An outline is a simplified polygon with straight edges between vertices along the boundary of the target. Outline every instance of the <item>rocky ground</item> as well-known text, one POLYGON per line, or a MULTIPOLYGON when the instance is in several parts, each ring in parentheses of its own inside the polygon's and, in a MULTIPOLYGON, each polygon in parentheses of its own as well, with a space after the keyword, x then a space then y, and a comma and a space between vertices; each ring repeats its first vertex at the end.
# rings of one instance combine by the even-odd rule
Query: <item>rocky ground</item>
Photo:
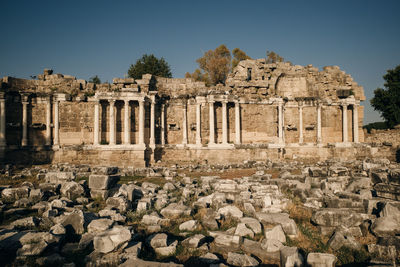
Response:
POLYGON ((331 266, 339 265, 357 266, 391 266, 399 262, 400 238, 400 164, 392 163, 385 159, 367 159, 363 161, 344 162, 332 161, 309 164, 298 162, 248 162, 233 166, 175 166, 140 169, 126 168, 59 165, 24 168, 8 165, 1 168, 0 191, 0 265, 17 266, 210 266, 331 266))

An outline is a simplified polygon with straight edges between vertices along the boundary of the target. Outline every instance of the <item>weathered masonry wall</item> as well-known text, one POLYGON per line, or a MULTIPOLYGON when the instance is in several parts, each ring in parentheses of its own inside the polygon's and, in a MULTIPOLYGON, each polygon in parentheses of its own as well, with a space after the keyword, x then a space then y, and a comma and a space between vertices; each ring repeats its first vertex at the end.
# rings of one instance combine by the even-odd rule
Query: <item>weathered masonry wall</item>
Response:
MULTIPOLYGON (((352 78, 337 67, 326 67, 322 72, 311 66, 294 66, 287 63, 266 64, 264 60, 244 60, 229 76, 225 84, 207 88, 202 82, 196 82, 190 79, 170 79, 144 75, 141 80, 127 79, 114 79, 113 84, 92 84, 68 75, 52 74, 52 70, 47 70, 35 80, 28 80, 6 77, 2 79, 0 95, 0 149, 9 161, 18 160, 21 153, 35 155, 40 159, 51 162, 74 161, 99 163, 110 161, 117 165, 145 165, 159 160, 192 161, 204 160, 227 161, 240 161, 265 157, 307 157, 307 153, 290 153, 296 149, 303 151, 311 150, 313 154, 322 158, 333 153, 332 148, 349 148, 364 141, 364 133, 361 128, 363 119, 363 109, 359 103, 365 99, 362 88, 355 83, 352 78)), ((32 156, 24 158, 34 160, 32 156)))

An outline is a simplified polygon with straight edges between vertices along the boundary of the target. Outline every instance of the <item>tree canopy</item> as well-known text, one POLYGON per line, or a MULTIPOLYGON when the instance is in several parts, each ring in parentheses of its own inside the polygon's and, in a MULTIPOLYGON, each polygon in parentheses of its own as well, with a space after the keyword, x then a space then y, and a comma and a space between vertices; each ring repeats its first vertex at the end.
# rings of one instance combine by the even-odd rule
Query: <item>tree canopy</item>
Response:
POLYGON ((135 79, 141 79, 143 74, 151 74, 157 76, 169 78, 173 77, 169 65, 162 57, 160 59, 151 54, 149 55, 145 54, 139 59, 138 59, 134 65, 132 63, 128 71, 128 76, 135 79))
POLYGON ((99 84, 101 83, 101 81, 99 77, 97 76, 99 75, 94 75, 96 76, 92 76, 89 80, 90 83, 99 84))
POLYGON ((199 64, 199 68, 195 70, 192 74, 188 72, 185 75, 186 78, 191 78, 197 81, 204 81, 208 85, 215 85, 219 83, 224 84, 227 77, 234 67, 236 67, 241 60, 250 59, 250 57, 244 52, 238 48, 233 49, 232 53, 234 58, 232 58, 230 50, 223 44, 214 50, 210 50, 204 53, 202 57, 195 61, 199 64))
POLYGON ((384 84, 384 88, 377 88, 374 92, 374 96, 371 100, 371 104, 374 109, 380 112, 382 117, 390 128, 394 127, 395 125, 400 124, 400 64, 394 69, 388 70, 387 73, 383 77, 386 82, 384 84))
POLYGON ((266 53, 267 55, 266 62, 267 64, 279 62, 283 62, 284 60, 284 58, 280 56, 280 55, 273 51, 268 51, 267 49, 266 53))

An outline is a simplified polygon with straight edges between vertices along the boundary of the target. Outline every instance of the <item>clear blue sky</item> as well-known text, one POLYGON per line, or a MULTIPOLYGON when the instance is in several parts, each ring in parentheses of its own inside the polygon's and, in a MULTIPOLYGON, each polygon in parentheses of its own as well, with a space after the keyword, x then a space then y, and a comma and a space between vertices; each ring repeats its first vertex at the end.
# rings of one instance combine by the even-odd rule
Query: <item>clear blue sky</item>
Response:
POLYGON ((331 1, 216 1, 135 1, 36 1, 2 0, 1 5, 0 28, 0 77, 9 76, 26 78, 41 73, 44 68, 53 68, 56 73, 68 74, 85 79, 98 74, 102 81, 111 81, 113 77, 123 77, 130 65, 145 53, 152 53, 159 57, 164 57, 171 66, 174 77, 183 77, 186 71, 192 72, 196 67, 195 61, 203 52, 225 43, 230 49, 239 47, 253 58, 264 58, 266 50, 273 50, 294 64, 306 65, 311 64, 320 68, 327 65, 338 65, 364 87, 367 98, 364 123, 381 120, 378 114, 368 104, 375 88, 384 86, 382 76, 389 70, 400 64, 400 1, 339 0, 331 1))

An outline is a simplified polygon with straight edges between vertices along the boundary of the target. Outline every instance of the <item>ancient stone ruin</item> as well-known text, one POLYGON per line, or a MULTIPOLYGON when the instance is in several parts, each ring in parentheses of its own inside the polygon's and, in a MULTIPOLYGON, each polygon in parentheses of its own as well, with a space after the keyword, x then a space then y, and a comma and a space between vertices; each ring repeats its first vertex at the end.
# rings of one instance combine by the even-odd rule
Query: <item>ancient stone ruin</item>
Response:
POLYGON ((364 140, 364 134, 362 130, 363 108, 359 103, 365 99, 362 87, 336 66, 326 67, 321 71, 310 65, 305 67, 284 63, 266 64, 264 59, 242 61, 229 76, 225 86, 206 87, 204 83, 186 79, 163 78, 145 75, 139 81, 131 78, 113 80, 113 84, 93 84, 68 75, 53 74, 52 70, 47 70, 35 80, 29 80, 7 77, 2 78, 0 105, 0 145, 6 159, 13 162, 23 159, 38 163, 60 162, 105 164, 112 161, 114 165, 143 167, 155 162, 197 162, 234 163, 249 159, 253 160, 287 158, 329 159, 340 151, 341 157, 350 158, 374 154, 371 148, 357 149, 364 140))
POLYGON ((266 64, 264 60, 246 60, 239 63, 224 85, 209 87, 189 79, 170 79, 145 75, 140 79, 114 79, 112 84, 95 84, 47 70, 35 80, 4 77, 1 81, 0 114, 0 266, 126 266, 172 267, 183 266, 304 266, 321 267, 344 266, 394 266, 400 262, 400 164, 396 160, 400 153, 400 129, 367 133, 362 130, 364 93, 362 88, 337 67, 326 67, 321 71, 311 66, 294 66, 288 63, 266 64))

